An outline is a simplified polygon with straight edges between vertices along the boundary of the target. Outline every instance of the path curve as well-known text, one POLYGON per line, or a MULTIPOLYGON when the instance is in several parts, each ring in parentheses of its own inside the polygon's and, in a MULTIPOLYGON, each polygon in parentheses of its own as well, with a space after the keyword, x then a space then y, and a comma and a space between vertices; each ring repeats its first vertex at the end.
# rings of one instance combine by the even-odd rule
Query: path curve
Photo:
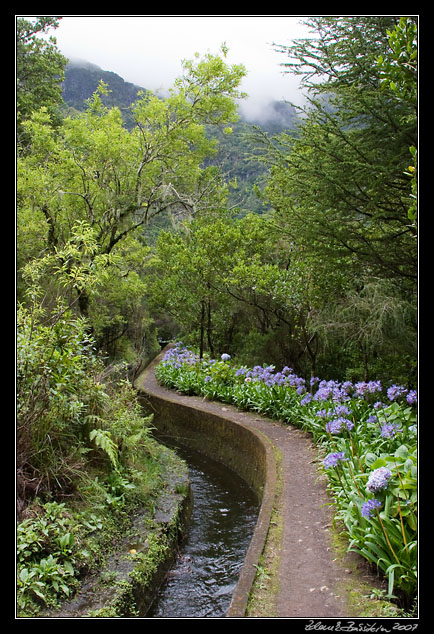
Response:
MULTIPOLYGON (((272 616, 279 618, 343 618, 353 616, 350 612, 346 587, 350 575, 354 574, 354 568, 349 568, 340 560, 332 543, 330 529, 333 517, 324 477, 321 477, 317 464, 317 453, 309 435, 291 425, 283 424, 249 412, 242 412, 229 405, 205 400, 199 397, 187 396, 165 388, 157 382, 154 371, 163 356, 164 350, 137 379, 135 387, 143 394, 185 407, 210 413, 244 427, 266 439, 268 448, 267 480, 262 499, 261 509, 256 528, 227 617, 245 616, 245 601, 252 584, 266 538, 272 511, 276 510, 282 520, 281 540, 278 550, 278 588, 275 596, 272 616), (280 462, 282 490, 278 492, 276 486, 276 464, 270 456, 277 450, 280 455, 280 462)), ((361 573, 365 572, 361 564, 361 573)))

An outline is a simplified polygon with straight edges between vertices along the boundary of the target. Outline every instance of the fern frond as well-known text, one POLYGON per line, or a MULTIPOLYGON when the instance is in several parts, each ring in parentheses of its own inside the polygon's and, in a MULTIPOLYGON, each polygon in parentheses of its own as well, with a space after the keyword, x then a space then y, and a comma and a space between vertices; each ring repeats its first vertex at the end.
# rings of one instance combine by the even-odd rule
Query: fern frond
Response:
POLYGON ((95 429, 90 432, 89 437, 91 441, 94 441, 95 445, 106 453, 114 467, 117 468, 118 466, 118 448, 115 442, 111 439, 111 435, 109 431, 99 429, 95 429))

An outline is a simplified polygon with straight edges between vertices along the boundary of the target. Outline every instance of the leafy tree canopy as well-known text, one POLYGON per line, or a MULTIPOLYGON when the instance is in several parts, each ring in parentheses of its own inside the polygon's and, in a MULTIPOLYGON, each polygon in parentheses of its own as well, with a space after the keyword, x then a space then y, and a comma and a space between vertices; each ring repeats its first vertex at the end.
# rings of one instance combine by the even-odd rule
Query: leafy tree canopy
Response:
MULTIPOLYGON (((168 98, 163 100, 149 93, 142 93, 132 107, 135 125, 131 131, 125 128, 118 108, 107 108, 101 100, 106 88, 103 83, 89 101, 86 112, 74 118, 68 117, 56 131, 51 127, 51 115, 45 107, 34 112, 31 118, 22 125, 31 142, 31 151, 19 155, 17 180, 19 261, 21 269, 29 258, 38 258, 48 251, 57 258, 58 271, 68 275, 68 286, 74 306, 97 327, 104 328, 117 321, 120 313, 135 302, 144 288, 136 276, 147 253, 142 240, 143 230, 156 216, 166 213, 179 220, 223 204, 226 198, 226 188, 215 166, 203 167, 204 160, 215 152, 216 143, 205 134, 205 125, 225 125, 237 119, 235 99, 243 97, 238 88, 245 71, 240 65, 229 66, 224 62, 225 48, 222 56, 209 54, 202 58, 184 62, 184 74, 175 83, 168 98), (90 281, 97 270, 101 273, 105 266, 111 279, 92 287, 80 280, 90 281), (112 300, 110 324, 103 318, 102 302, 106 303, 110 296, 112 300), (116 278, 118 282, 117 291, 112 285, 116 278), (131 294, 121 290, 127 286, 131 294)), ((47 277, 45 284, 55 293, 53 287, 56 277, 47 277)))
POLYGON ((55 38, 51 36, 47 39, 37 36, 45 34, 51 29, 58 27, 61 18, 50 16, 48 17, 38 17, 35 21, 31 22, 23 18, 18 18, 16 24, 17 39, 16 43, 17 107, 18 133, 21 133, 21 123, 30 117, 33 112, 43 106, 50 110, 53 116, 58 105, 62 102, 61 85, 64 75, 64 68, 68 61, 57 49, 55 38))
POLYGON ((308 22, 316 28, 319 37, 298 42, 292 47, 281 47, 281 51, 298 61, 285 64, 294 72, 303 74, 303 82, 311 91, 303 111, 304 119, 297 136, 282 135, 267 146, 267 161, 274 166, 267 189, 270 200, 290 237, 322 257, 356 258, 360 272, 415 283, 417 272, 416 225, 409 222, 409 209, 413 204, 411 178, 408 173, 410 158, 409 147, 417 146, 417 121, 412 103, 396 97, 396 93, 383 83, 384 77, 377 61, 381 55, 390 55, 390 30, 399 22, 394 17, 326 17, 310 18, 308 22))

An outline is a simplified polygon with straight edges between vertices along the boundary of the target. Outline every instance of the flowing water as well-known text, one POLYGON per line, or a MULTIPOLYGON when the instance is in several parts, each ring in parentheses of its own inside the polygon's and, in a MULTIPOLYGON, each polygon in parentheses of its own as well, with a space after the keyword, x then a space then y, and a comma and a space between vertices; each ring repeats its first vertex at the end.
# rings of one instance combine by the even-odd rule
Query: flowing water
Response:
POLYGON ((227 610, 257 521, 259 509, 257 497, 242 479, 224 466, 190 449, 177 446, 176 451, 188 463, 194 501, 193 512, 188 534, 181 547, 177 558, 153 604, 145 616, 149 618, 223 618, 227 610))

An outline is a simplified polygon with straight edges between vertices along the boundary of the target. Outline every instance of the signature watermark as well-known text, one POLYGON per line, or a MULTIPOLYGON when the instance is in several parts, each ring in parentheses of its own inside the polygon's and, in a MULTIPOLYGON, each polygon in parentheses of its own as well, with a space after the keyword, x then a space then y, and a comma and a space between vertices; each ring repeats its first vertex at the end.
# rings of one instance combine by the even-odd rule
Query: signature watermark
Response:
POLYGON ((390 623, 380 624, 375 622, 369 623, 350 621, 343 622, 339 621, 333 624, 329 624, 318 621, 310 620, 308 624, 305 625, 305 631, 311 631, 324 632, 328 631, 333 632, 349 632, 372 633, 387 633, 400 631, 403 632, 414 632, 418 627, 418 623, 402 623, 390 621, 390 623))

